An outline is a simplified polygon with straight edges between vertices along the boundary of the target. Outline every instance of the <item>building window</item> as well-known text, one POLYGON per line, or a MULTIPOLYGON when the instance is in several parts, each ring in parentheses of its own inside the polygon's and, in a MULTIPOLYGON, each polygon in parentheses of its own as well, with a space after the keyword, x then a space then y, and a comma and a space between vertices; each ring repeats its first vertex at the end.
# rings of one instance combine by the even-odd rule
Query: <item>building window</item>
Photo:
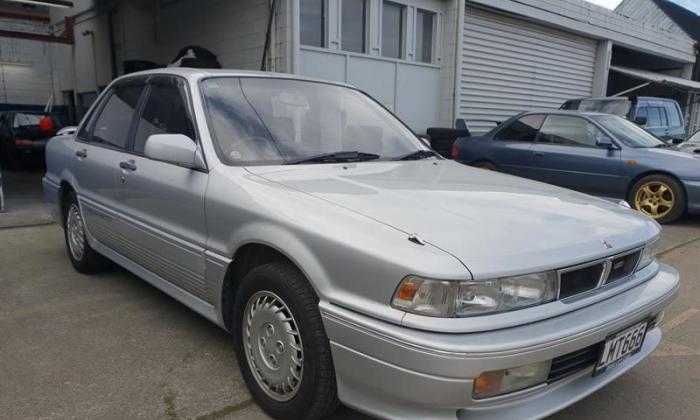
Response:
POLYGON ((405 7, 401 5, 391 2, 383 1, 382 18, 382 55, 386 57, 395 58, 403 58, 403 31, 405 11, 405 7))
POLYGON ((367 0, 342 0, 341 19, 341 48, 346 51, 361 53, 366 53, 366 27, 367 5, 367 0))
POLYGON ((415 57, 416 61, 429 63, 433 62, 433 38, 436 14, 428 11, 417 9, 416 30, 416 46, 415 57))
POLYGON ((300 0, 300 10, 301 44, 319 47, 324 47, 325 19, 325 6, 326 0, 300 0))

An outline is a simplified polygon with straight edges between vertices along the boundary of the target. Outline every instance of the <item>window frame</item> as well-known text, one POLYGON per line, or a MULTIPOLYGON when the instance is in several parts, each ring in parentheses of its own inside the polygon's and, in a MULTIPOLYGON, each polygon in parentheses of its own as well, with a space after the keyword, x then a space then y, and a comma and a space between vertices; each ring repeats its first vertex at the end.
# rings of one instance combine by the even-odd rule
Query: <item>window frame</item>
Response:
POLYGON ((167 85, 172 84, 184 94, 185 110, 192 125, 194 136, 193 141, 202 151, 203 149, 200 140, 194 113, 192 109, 192 100, 189 91, 189 85, 185 79, 178 76, 168 75, 158 75, 159 77, 154 80, 151 77, 146 83, 146 89, 143 97, 135 116, 135 120, 132 124, 129 141, 129 149, 130 154, 137 156, 145 157, 144 153, 135 151, 135 145, 136 135, 138 127, 138 123, 151 95, 153 85, 167 85), (166 78, 161 76, 173 76, 166 78), (168 78, 173 81, 167 81, 168 78), (158 79, 163 79, 162 81, 158 79))
POLYGON ((338 42, 338 47, 340 51, 347 53, 353 54, 370 55, 370 28, 371 0, 354 0, 357 1, 361 1, 363 5, 363 28, 362 51, 353 51, 344 49, 343 44, 343 2, 346 0, 340 0, 339 9, 339 21, 338 23, 340 36, 338 42))
POLYGON ((437 11, 416 6, 415 9, 415 18, 413 34, 414 49, 413 60, 415 63, 426 64, 435 64, 437 60, 437 46, 438 18, 439 14, 437 11), (418 17, 420 12, 423 12, 432 15, 431 35, 430 44, 430 60, 428 61, 418 60, 418 51, 417 47, 418 43, 418 24, 419 20, 418 17))
POLYGON ((318 48, 328 48, 329 42, 328 38, 329 38, 328 30, 329 26, 329 7, 328 0, 321 0, 322 7, 321 16, 322 21, 321 24, 321 46, 316 45, 306 44, 302 41, 301 32, 301 27, 303 24, 301 17, 301 3, 299 9, 299 23, 300 27, 299 34, 299 44, 301 47, 318 48))
POLYGON ((517 115, 511 120, 496 127, 498 131, 495 131, 491 137, 492 141, 507 142, 511 142, 535 144, 539 135, 540 131, 546 120, 549 115, 542 113, 531 113, 523 115, 517 115), (538 117, 536 116, 542 117, 542 121, 540 125, 536 130, 535 136, 532 141, 528 141, 509 139, 503 139, 497 138, 501 133, 505 131, 515 123, 519 121, 524 118, 531 117, 538 117))
POLYGON ((140 84, 137 82, 130 83, 126 82, 121 83, 116 83, 106 90, 104 96, 101 96, 94 102, 99 106, 88 111, 89 118, 89 122, 86 128, 87 139, 79 139, 77 134, 81 128, 76 133, 76 140, 94 146, 125 153, 130 153, 130 147, 133 129, 136 118, 139 114, 139 111, 148 87, 144 84, 143 89, 138 100, 131 119, 127 136, 127 140, 123 149, 104 142, 95 142, 93 139, 95 126, 97 121, 103 113, 104 109, 111 98, 115 93, 115 89, 133 84, 140 84))
POLYGON ((391 0, 381 0, 380 5, 381 5, 379 39, 380 43, 379 56, 385 59, 394 60, 407 60, 407 47, 408 11, 409 6, 407 4, 391 0), (384 4, 389 4, 398 7, 400 11, 399 42, 399 57, 391 57, 384 55, 384 4))
POLYGON ((591 149, 607 149, 596 144, 590 145, 579 143, 573 144, 569 144, 546 142, 540 140, 542 130, 549 119, 553 117, 570 118, 574 118, 582 120, 591 125, 599 132, 603 134, 607 137, 618 147, 615 138, 611 135, 594 121, 583 116, 575 115, 545 114, 547 115, 541 126, 534 143, 539 144, 566 147, 584 148, 591 149))

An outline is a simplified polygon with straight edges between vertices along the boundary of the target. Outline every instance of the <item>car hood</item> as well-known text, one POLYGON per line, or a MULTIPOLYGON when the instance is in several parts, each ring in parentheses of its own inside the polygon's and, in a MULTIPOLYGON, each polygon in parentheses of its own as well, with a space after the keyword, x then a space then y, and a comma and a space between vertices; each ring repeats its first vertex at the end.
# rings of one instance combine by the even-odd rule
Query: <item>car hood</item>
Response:
MULTIPOLYGON (((650 219, 617 204, 554 186, 494 172, 467 167, 452 161, 423 160, 411 162, 371 162, 352 164, 330 164, 266 167, 248 167, 249 171, 271 181, 337 205, 392 227, 407 235, 416 234, 424 241, 455 256, 470 270, 474 278, 487 278, 564 267, 619 252, 642 244, 659 234, 659 226, 650 219)), ((372 228, 368 225, 367 236, 371 241, 372 228)))

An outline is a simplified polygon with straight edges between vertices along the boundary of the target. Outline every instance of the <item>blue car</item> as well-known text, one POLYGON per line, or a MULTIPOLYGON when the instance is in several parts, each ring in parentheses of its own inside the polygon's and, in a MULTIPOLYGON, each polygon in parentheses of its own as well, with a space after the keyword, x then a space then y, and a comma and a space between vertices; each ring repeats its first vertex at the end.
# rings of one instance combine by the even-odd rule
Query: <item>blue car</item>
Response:
POLYGON ((625 199, 632 207, 662 223, 674 221, 686 213, 700 213, 700 155, 680 152, 631 122, 615 115, 569 111, 537 111, 518 114, 484 135, 460 138, 452 145, 451 156, 462 163, 537 180, 603 197, 625 199))

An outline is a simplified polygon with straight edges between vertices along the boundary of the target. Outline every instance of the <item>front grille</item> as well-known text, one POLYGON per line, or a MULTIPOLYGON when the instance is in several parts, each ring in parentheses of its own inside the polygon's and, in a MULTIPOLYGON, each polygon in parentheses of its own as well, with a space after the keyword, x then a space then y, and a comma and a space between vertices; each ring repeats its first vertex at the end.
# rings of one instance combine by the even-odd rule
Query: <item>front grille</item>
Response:
POLYGON ((610 273, 605 283, 608 284, 625 277, 633 273, 636 267, 642 251, 637 251, 630 254, 617 257, 612 259, 610 273))
POLYGON ((590 265, 582 268, 565 271, 560 273, 560 289, 559 298, 562 299, 596 288, 600 281, 605 269, 605 262, 601 262, 596 264, 590 265))
POLYGON ((597 360, 602 343, 597 343, 595 344, 577 351, 560 356, 552 360, 550 372, 547 379, 547 382, 553 382, 581 371, 593 365, 597 360))

